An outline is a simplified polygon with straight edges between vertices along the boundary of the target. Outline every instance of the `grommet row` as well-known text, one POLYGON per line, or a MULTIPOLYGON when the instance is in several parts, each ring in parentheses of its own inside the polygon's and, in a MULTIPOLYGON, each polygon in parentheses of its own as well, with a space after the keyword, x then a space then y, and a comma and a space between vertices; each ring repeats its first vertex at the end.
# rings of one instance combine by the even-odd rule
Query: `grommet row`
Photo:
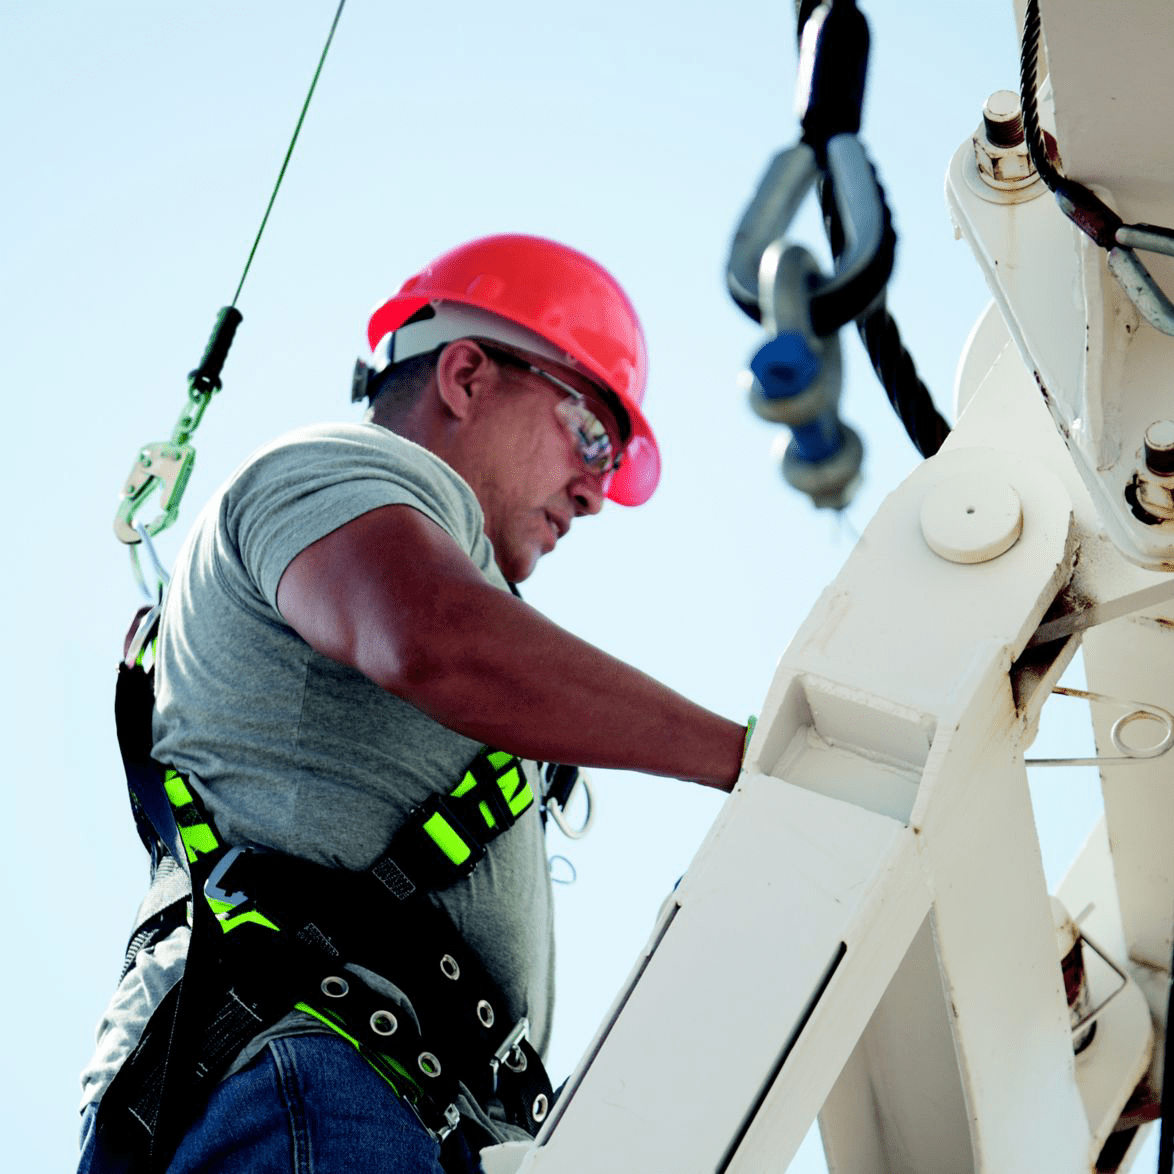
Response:
MULTIPOLYGON (((519 1037, 524 1038, 527 1024, 522 1020, 498 1053, 493 1063, 502 1062, 515 1073, 523 1073, 528 1067, 527 1057, 519 1045, 519 1037)), ((379 1008, 369 1017, 369 1027, 373 1034, 385 1038, 395 1035, 399 1026, 397 1016, 389 1010, 379 1008)), ((343 999, 350 993, 350 983, 339 975, 328 975, 320 981, 320 990, 329 999, 343 999)), ((421 1051, 417 1058, 417 1067, 426 1078, 434 1079, 440 1076, 442 1069, 440 1060, 431 1051, 421 1051)), ((476 1005, 476 1015, 481 1026, 487 1029, 494 1025, 496 1016, 492 1005, 485 999, 479 999, 476 1005)), ((455 982, 460 976, 460 966, 453 956, 446 953, 440 958, 440 968, 445 977, 455 982)), ((549 1101, 546 1095, 540 1093, 532 1103, 531 1114, 535 1122, 541 1122, 549 1112, 549 1101)))

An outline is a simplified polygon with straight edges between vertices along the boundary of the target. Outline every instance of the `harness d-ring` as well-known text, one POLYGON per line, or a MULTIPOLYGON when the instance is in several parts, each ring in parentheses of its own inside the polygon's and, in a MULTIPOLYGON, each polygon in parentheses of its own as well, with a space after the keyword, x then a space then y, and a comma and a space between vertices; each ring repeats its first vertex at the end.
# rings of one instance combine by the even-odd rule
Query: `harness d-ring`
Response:
POLYGON ((585 774, 579 772, 575 788, 582 787, 586 806, 586 811, 582 824, 576 828, 567 821, 563 806, 554 798, 549 796, 546 802, 546 810, 562 833, 570 839, 579 839, 586 835, 592 824, 594 815, 593 792, 589 781, 585 774))

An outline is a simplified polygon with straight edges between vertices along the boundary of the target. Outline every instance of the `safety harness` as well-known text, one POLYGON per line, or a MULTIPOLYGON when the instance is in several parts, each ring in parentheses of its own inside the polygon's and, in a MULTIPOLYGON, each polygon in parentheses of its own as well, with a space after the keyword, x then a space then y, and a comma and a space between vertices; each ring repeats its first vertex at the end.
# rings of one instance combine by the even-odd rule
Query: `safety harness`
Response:
POLYGON ((150 758, 154 671, 145 664, 153 645, 157 613, 143 619, 120 668, 114 708, 136 827, 152 858, 152 886, 127 952, 124 976, 139 950, 190 920, 191 940, 184 974, 153 1014, 140 1040, 99 1103, 98 1143, 110 1168, 162 1170, 219 1079, 248 1042, 297 1008, 348 1040, 441 1141, 468 1153, 493 1139, 456 1109, 462 1085, 482 1107, 497 1100, 511 1123, 534 1134, 554 1102, 549 1080, 527 1036, 527 1020, 509 1021, 503 995, 442 910, 427 895, 464 880, 474 870, 491 842, 509 829, 536 799, 515 756, 484 748, 448 795, 434 794, 408 817, 378 860, 364 872, 327 867, 257 846, 225 844, 185 777, 150 758), (367 971, 406 995, 415 1017, 364 976, 367 971))

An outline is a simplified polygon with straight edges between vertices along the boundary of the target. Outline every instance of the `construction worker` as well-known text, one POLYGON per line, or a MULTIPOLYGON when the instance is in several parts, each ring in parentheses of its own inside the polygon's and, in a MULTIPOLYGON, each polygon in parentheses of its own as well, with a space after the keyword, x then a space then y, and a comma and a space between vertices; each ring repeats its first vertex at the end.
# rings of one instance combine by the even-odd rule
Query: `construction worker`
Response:
MULTIPOLYGON (((145 936, 99 1028, 99 1048, 86 1072, 82 1170, 127 1169, 106 1105, 134 1101, 114 1080, 169 990, 226 983, 223 1003, 249 1001, 244 984, 280 986, 310 939, 327 970, 241 1034, 213 1082, 165 1110, 182 1125, 151 1161, 172 1170, 475 1170, 480 1146, 533 1134, 552 1102, 538 1059, 549 1038, 553 991, 552 911, 541 824, 542 762, 639 770, 729 790, 739 773, 747 728, 708 711, 543 618, 510 589, 606 498, 631 506, 648 500, 660 475, 659 449, 641 409, 646 371, 644 340, 633 307, 612 277, 588 257, 549 240, 517 235, 485 238, 449 251, 421 271, 372 316, 354 395, 371 401, 366 423, 304 428, 256 453, 211 500, 185 544, 167 594, 158 648, 152 756, 165 766, 193 877, 221 921, 203 947, 190 944, 208 912, 197 898, 194 919, 145 936), (204 879, 194 826, 215 847, 221 870, 204 879), (301 903, 315 909, 312 926, 290 933, 301 903), (369 905, 372 874, 395 896, 369 905), (473 973, 486 992, 456 996, 473 973), (259 945, 221 954, 251 933, 259 945), (470 1029, 452 1026, 475 1007, 470 1029), (413 977, 430 949, 438 958, 413 977), (469 852, 485 857, 470 873, 469 852)), ((197 1051, 215 1034, 216 995, 167 1035, 197 1051)))

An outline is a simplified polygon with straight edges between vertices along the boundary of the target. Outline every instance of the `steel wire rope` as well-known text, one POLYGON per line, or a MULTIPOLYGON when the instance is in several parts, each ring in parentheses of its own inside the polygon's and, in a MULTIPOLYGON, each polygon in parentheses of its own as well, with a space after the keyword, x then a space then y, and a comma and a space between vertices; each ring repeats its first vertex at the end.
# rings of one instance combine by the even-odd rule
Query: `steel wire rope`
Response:
POLYGON ((1020 99, 1025 137, 1032 164, 1049 190, 1055 192, 1063 177, 1050 159, 1038 116, 1038 59, 1040 48, 1041 20, 1037 0, 1028 0, 1021 43, 1020 68, 1020 99))
POLYGON ((1028 0, 1025 13, 1020 60, 1020 96, 1025 138, 1032 164, 1047 187, 1057 198, 1063 211, 1079 228, 1102 248, 1110 250, 1119 245, 1133 245, 1127 236, 1119 239, 1122 230, 1145 233, 1168 242, 1174 239, 1174 229, 1145 223, 1128 224, 1090 189, 1069 177, 1060 169, 1061 160, 1057 141, 1042 130, 1038 112, 1038 62, 1041 46, 1042 24, 1038 0, 1028 0))

